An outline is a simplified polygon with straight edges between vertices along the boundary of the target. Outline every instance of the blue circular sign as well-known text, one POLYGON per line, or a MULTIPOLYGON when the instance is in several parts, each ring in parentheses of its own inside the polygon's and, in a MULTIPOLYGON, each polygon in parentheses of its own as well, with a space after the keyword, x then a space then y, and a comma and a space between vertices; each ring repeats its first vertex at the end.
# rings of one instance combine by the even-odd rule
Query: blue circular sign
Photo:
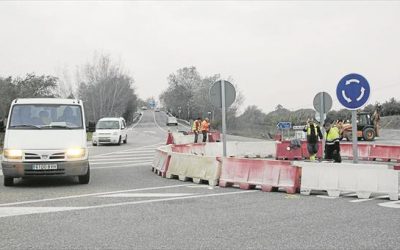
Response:
POLYGON ((370 86, 366 78, 358 74, 353 73, 345 76, 339 81, 336 91, 336 94, 339 101, 344 107, 350 110, 355 110, 360 108, 365 105, 369 98, 370 94, 370 86))

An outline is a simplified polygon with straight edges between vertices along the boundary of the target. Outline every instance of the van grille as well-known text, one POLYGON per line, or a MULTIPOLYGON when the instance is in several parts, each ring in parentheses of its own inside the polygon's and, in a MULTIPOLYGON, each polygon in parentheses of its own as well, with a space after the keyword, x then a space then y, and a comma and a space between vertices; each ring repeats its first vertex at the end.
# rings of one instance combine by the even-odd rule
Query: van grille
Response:
POLYGON ((25 153, 25 159, 28 160, 39 160, 41 159, 40 155, 31 153, 25 153))
POLYGON ((65 159, 65 153, 56 153, 52 155, 48 158, 52 160, 58 159, 59 160, 61 159, 65 159))

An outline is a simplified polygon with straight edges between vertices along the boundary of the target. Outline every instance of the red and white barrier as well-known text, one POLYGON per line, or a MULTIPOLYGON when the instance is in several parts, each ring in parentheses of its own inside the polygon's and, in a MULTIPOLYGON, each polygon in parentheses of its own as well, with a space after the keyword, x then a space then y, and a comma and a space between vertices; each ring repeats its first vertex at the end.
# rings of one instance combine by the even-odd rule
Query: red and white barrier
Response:
POLYGON ((152 171, 160 176, 165 177, 168 170, 170 159, 170 153, 160 148, 156 150, 155 155, 153 160, 152 171))
POLYGON ((291 142, 289 141, 277 141, 276 144, 276 151, 275 158, 281 160, 299 160, 303 159, 303 155, 301 147, 292 149, 290 149, 291 142))
POLYGON ((289 161, 265 160, 258 159, 228 158, 221 158, 222 166, 222 170, 219 185, 221 187, 227 187, 238 184, 241 189, 249 189, 259 185, 263 191, 270 191, 278 189, 276 188, 281 188, 285 189, 287 193, 295 193, 299 187, 299 182, 300 172, 298 167, 293 167, 289 161))
POLYGON ((385 161, 389 161, 394 160, 392 161, 400 162, 400 146, 390 145, 371 145, 370 150, 369 159, 371 160, 375 160, 379 159, 385 161))
MULTIPOLYGON (((341 143, 340 146, 340 154, 342 158, 346 158, 350 160, 353 159, 353 145, 348 143, 341 143)), ((369 160, 370 156, 370 144, 358 144, 358 158, 361 160, 369 160)))

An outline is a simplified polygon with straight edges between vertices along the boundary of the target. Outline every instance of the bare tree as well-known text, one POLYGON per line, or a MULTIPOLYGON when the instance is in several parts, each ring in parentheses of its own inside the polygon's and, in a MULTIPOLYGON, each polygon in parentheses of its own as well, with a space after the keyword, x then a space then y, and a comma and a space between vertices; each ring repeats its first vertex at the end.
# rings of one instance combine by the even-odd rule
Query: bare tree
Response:
POLYGON ((80 80, 78 91, 79 98, 83 100, 88 119, 97 121, 99 119, 103 117, 110 116, 116 117, 123 116, 129 121, 137 107, 137 97, 133 85, 134 81, 123 69, 121 65, 113 62, 109 56, 104 55, 94 56, 93 62, 83 66, 77 74, 80 80))

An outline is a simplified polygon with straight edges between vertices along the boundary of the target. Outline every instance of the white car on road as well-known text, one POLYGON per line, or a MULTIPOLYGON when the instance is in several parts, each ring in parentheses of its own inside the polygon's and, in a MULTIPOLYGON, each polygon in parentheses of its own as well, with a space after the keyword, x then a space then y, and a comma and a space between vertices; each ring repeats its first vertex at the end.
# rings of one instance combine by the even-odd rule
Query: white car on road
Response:
POLYGON ((0 120, 0 132, 5 132, 3 159, 1 163, 5 186, 11 186, 15 183, 13 178, 39 176, 78 176, 79 183, 84 184, 89 183, 90 177, 90 172, 86 137, 86 132, 93 132, 95 128, 93 123, 86 125, 83 105, 81 100, 49 98, 33 98, 31 99, 17 99, 12 101, 7 124, 0 120))
POLYGON ((126 122, 124 118, 103 118, 99 120, 96 126, 96 132, 93 133, 92 140, 92 146, 96 146, 99 144, 116 144, 120 145, 122 143, 120 142, 127 143, 128 138, 126 122))

